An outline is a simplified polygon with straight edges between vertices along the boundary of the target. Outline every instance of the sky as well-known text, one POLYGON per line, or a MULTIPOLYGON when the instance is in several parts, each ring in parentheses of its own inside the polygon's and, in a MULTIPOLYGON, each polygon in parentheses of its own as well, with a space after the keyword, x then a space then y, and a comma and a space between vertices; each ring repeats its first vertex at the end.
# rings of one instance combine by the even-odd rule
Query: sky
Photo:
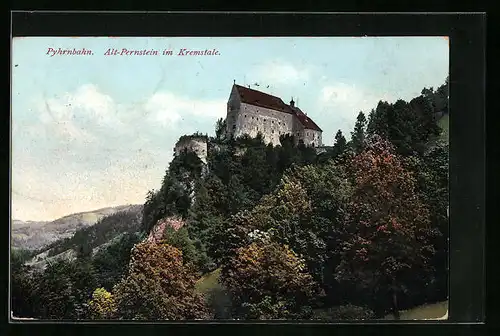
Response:
POLYGON ((216 120, 226 115, 226 105, 233 82, 279 96, 287 103, 293 98, 298 106, 322 128, 324 145, 331 145, 339 128, 348 139, 359 111, 367 113, 381 100, 393 102, 399 99, 408 100, 419 95, 424 87, 437 87, 445 81, 449 66, 448 40, 443 37, 402 37, 186 38, 30 37, 13 39, 12 43, 11 172, 11 218, 22 220, 53 220, 72 213, 125 204, 142 204, 148 191, 159 188, 166 169, 173 156, 173 148, 180 135, 198 132, 213 134, 216 120), (108 56, 104 54, 109 48, 135 50, 160 50, 159 56, 135 55, 108 56), (92 55, 52 55, 47 48, 79 50, 83 48, 92 51, 92 55), (195 56, 178 56, 181 48, 192 50, 217 50, 219 55, 195 56), (173 55, 162 55, 163 49, 172 50, 173 55))

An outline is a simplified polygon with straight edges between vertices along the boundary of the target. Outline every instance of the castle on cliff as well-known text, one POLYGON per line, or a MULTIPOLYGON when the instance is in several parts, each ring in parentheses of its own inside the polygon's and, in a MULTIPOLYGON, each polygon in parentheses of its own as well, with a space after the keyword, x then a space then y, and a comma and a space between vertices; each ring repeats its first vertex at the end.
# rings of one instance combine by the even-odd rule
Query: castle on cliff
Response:
MULTIPOLYGON (((280 135, 293 135, 297 141, 302 140, 305 145, 315 147, 318 153, 323 150, 322 137, 322 131, 315 122, 304 113, 301 109, 297 107, 292 99, 289 104, 284 103, 281 98, 259 91, 234 84, 227 104, 226 129, 226 135, 235 138, 246 134, 255 138, 259 132, 263 135, 264 141, 275 146, 280 145, 280 135)), ((207 153, 207 137, 197 134, 190 136, 182 136, 173 148, 176 156, 182 151, 186 150, 195 152, 205 164, 206 163, 207 153)))
POLYGON ((259 132, 263 135, 265 143, 270 143, 276 146, 280 144, 280 136, 285 134, 292 135, 298 140, 302 140, 305 145, 316 147, 322 146, 322 131, 315 122, 304 113, 301 109, 297 107, 292 99, 289 104, 284 103, 281 98, 259 91, 234 84, 227 105, 227 115, 226 120, 227 130, 227 134, 233 137, 237 137, 247 134, 254 138, 259 132))

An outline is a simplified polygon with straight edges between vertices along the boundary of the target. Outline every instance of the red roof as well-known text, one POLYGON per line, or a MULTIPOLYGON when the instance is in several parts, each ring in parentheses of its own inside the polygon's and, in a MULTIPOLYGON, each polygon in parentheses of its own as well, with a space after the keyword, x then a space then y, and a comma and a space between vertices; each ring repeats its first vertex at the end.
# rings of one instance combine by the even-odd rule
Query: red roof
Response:
POLYGON ((292 113, 287 109, 287 105, 278 97, 255 90, 238 85, 235 84, 235 88, 236 87, 240 96, 241 101, 249 104, 268 108, 287 113, 292 113))
POLYGON ((296 107, 291 108, 294 109, 296 113, 294 113, 304 127, 305 129, 309 129, 318 131, 322 132, 321 128, 310 118, 298 108, 296 107))
POLYGON ((240 96, 241 101, 248 104, 259 106, 279 111, 285 113, 295 114, 304 127, 306 129, 310 129, 320 131, 322 131, 318 126, 297 107, 292 107, 284 103, 281 98, 259 91, 238 85, 234 84, 240 96))

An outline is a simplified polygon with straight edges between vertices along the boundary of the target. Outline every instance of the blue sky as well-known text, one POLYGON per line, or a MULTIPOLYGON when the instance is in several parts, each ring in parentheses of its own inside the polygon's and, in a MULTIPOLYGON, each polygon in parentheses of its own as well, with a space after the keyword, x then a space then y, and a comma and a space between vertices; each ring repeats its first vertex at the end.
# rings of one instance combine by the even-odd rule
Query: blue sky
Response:
POLYGON ((105 37, 53 38, 30 37, 13 39, 12 67, 12 218, 26 220, 51 220, 71 213, 130 203, 143 203, 148 190, 159 188, 163 175, 172 157, 172 149, 179 136, 197 131, 212 134, 216 118, 225 116, 226 104, 233 81, 279 96, 287 103, 292 96, 297 103, 322 129, 325 144, 332 144, 335 132, 340 128, 348 138, 359 110, 368 113, 380 99, 390 101, 416 97, 424 87, 436 87, 443 83, 448 73, 449 52, 447 39, 440 37, 406 37, 390 38, 358 37, 312 38, 109 38, 105 37), (173 50, 174 56, 104 56, 108 48, 173 50), (46 55, 49 48, 92 49, 92 56, 46 55), (220 56, 175 56, 180 48, 196 50, 218 49, 220 56))

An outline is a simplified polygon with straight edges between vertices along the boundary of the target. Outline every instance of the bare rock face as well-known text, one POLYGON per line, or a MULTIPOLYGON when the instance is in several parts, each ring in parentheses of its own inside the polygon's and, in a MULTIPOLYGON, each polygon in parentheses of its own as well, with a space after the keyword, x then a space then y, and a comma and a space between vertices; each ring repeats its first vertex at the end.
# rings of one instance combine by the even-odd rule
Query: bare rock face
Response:
POLYGON ((163 239, 164 231, 169 227, 173 228, 176 231, 183 227, 185 223, 180 217, 173 216, 171 217, 163 218, 158 221, 150 232, 148 238, 145 240, 149 243, 159 243, 163 239))

